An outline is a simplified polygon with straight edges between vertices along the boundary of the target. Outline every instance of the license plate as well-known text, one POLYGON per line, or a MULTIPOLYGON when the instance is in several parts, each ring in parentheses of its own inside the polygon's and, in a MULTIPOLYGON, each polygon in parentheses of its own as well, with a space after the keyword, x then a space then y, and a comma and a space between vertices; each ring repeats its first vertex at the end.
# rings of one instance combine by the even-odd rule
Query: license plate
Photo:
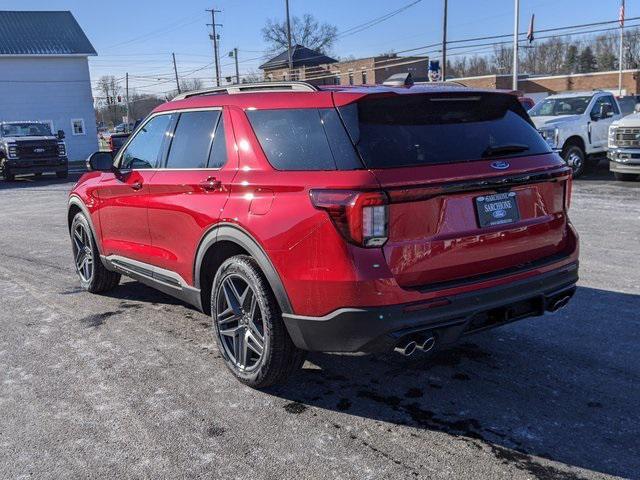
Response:
POLYGON ((475 198, 476 208, 480 228, 503 225, 519 222, 520 218, 517 201, 517 196, 515 192, 508 192, 506 193, 500 193, 492 195, 482 196, 475 198))

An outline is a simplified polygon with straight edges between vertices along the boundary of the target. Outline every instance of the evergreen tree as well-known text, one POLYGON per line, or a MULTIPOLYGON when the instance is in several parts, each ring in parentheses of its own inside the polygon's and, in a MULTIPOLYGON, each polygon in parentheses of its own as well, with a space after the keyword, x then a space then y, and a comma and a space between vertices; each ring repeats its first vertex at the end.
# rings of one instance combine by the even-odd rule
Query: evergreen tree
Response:
POLYGON ((565 73, 569 74, 577 72, 578 62, 578 50, 577 46, 572 44, 568 46, 565 61, 564 69, 565 73))
POLYGON ((586 46, 580 54, 578 60, 579 73, 588 73, 596 71, 596 59, 590 46, 586 46))

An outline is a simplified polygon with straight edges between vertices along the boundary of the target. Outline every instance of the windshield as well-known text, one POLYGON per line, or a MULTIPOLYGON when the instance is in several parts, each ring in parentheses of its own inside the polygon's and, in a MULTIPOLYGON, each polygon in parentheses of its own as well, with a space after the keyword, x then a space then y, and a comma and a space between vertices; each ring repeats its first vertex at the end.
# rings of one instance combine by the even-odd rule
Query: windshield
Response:
POLYGON ((536 105, 528 111, 529 115, 533 117, 540 116, 580 115, 585 112, 593 96, 580 96, 578 97, 554 98, 546 99, 536 105))
POLYGON ((367 98, 339 109, 350 136, 367 168, 388 168, 471 161, 496 157, 534 155, 549 153, 549 147, 532 125, 525 112, 515 96, 504 94, 461 93, 384 96, 367 98))
POLYGON ((19 137, 42 136, 50 136, 52 135, 50 127, 48 124, 24 122, 6 123, 2 124, 2 136, 9 137, 19 137))

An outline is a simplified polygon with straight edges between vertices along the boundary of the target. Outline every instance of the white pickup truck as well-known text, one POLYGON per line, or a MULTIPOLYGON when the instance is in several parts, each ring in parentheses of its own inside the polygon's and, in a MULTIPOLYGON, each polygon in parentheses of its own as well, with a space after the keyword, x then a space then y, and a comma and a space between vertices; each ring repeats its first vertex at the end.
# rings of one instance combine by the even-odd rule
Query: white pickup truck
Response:
POLYGON ((558 152, 574 171, 574 178, 582 175, 587 167, 595 165, 606 156, 608 140, 609 127, 613 122, 622 118, 621 110, 613 94, 605 91, 592 91, 588 92, 575 92, 553 95, 546 98, 532 108, 528 112, 532 120, 551 148, 558 152))
POLYGON ((628 181, 632 181, 640 178, 640 114, 636 113, 625 117, 611 124, 609 131, 608 148, 608 157, 610 161, 610 170, 614 173, 616 180, 628 181))

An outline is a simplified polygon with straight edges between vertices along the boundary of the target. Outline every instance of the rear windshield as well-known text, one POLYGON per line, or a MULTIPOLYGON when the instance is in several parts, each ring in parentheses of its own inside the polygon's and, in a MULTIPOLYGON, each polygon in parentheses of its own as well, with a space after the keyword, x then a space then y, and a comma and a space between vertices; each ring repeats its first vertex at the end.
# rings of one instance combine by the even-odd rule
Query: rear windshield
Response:
POLYGON ((367 168, 387 168, 470 161, 496 157, 532 155, 549 153, 550 149, 531 123, 526 113, 515 96, 503 94, 456 93, 370 97, 339 109, 349 134, 367 168))

